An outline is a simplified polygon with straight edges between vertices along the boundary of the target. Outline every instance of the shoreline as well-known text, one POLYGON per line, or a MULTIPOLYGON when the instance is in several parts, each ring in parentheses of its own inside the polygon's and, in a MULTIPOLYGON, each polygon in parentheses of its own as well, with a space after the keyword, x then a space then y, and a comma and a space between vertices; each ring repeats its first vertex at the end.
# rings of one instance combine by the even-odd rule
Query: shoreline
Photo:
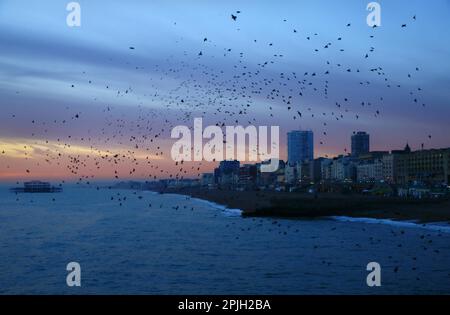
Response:
MULTIPOLYGON (((379 224, 390 225, 398 227, 416 228, 446 233, 450 233, 450 222, 437 222, 433 221, 429 222, 419 222, 416 220, 394 220, 390 218, 376 218, 360 217, 338 216, 328 216, 324 217, 318 217, 318 219, 325 219, 342 222, 356 222, 370 224, 379 224)), ((242 216, 243 210, 239 209, 229 208, 225 205, 204 199, 201 199, 196 197, 188 196, 192 199, 201 202, 205 203, 227 214, 225 216, 231 217, 242 216)), ((181 196, 187 196, 189 195, 170 192, 166 194, 171 194, 181 196)), ((301 218, 284 218, 287 219, 303 219, 301 218)))
POLYGON ((199 188, 178 188, 176 189, 164 189, 155 191, 161 194, 170 193, 187 196, 209 202, 220 208, 236 210, 241 210, 242 217, 278 217, 296 219, 333 218, 334 217, 368 219, 380 219, 405 222, 413 222, 417 224, 432 223, 450 223, 450 200, 444 199, 417 200, 371 196, 334 194, 328 193, 319 194, 317 198, 308 194, 265 191, 245 191, 211 190, 199 188))
POLYGON ((450 233, 450 223, 446 222, 434 222, 422 223, 414 221, 404 221, 388 219, 374 218, 355 217, 337 216, 332 217, 328 217, 331 219, 342 222, 357 222, 369 224, 379 224, 390 225, 398 227, 415 228, 419 228, 439 232, 450 233))

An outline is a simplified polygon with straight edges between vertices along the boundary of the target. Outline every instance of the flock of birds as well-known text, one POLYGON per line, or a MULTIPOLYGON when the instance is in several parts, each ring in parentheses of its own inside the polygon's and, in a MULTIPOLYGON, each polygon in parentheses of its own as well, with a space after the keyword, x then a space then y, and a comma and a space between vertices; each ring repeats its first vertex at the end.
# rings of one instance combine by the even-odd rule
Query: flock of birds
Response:
MULTIPOLYGON (((159 178, 175 178, 180 179, 190 176, 200 176, 203 171, 211 168, 211 163, 201 162, 172 162, 167 152, 167 140, 173 127, 181 124, 191 126, 194 117, 204 116, 217 126, 258 124, 263 121, 273 121, 278 125, 284 125, 289 118, 300 123, 303 118, 318 119, 321 123, 320 145, 326 145, 329 134, 327 128, 333 121, 344 124, 348 121, 359 119, 364 110, 375 119, 382 117, 384 102, 382 89, 407 89, 411 105, 426 106, 421 100, 422 87, 411 89, 413 82, 404 87, 392 80, 381 65, 372 65, 368 63, 363 67, 336 61, 326 57, 345 53, 346 33, 351 32, 352 23, 345 23, 345 33, 334 36, 334 40, 323 40, 318 33, 305 33, 300 28, 289 25, 287 19, 283 19, 280 31, 292 32, 293 40, 300 42, 313 42, 317 47, 310 52, 313 59, 316 53, 323 53, 320 58, 323 65, 315 71, 295 69, 289 72, 278 72, 275 65, 284 61, 285 53, 277 50, 275 41, 266 41, 258 38, 248 39, 249 45, 262 43, 270 53, 263 61, 241 51, 235 52, 233 47, 222 47, 206 36, 199 36, 199 43, 204 48, 197 53, 182 48, 182 38, 177 41, 183 56, 170 55, 149 69, 137 63, 139 59, 134 53, 140 50, 136 45, 129 46, 129 59, 125 61, 109 58, 110 64, 121 63, 137 74, 147 78, 146 90, 142 92, 128 83, 121 87, 111 82, 93 82, 86 70, 81 73, 81 83, 70 83, 69 87, 77 93, 78 84, 97 89, 103 85, 105 91, 122 102, 135 104, 133 116, 121 106, 106 104, 102 94, 94 94, 92 101, 101 106, 103 122, 97 122, 96 130, 84 125, 89 118, 90 114, 72 106, 65 106, 66 118, 48 119, 51 113, 37 117, 29 122, 35 131, 30 136, 37 144, 50 146, 44 153, 44 161, 32 159, 32 152, 24 152, 29 166, 22 171, 29 177, 33 177, 33 171, 40 168, 42 164, 60 169, 80 182, 90 184, 101 170, 111 170, 110 178, 119 179, 134 177, 152 180, 159 178), (333 75, 339 80, 344 77, 355 78, 363 95, 374 94, 372 99, 356 96, 331 99, 329 92, 334 80, 333 75), (326 110, 310 105, 311 99, 326 102, 331 106, 326 110), (52 129, 59 129, 61 136, 56 139, 45 138, 52 129), (84 136, 67 134, 75 127, 84 136), (166 81, 170 81, 172 88, 162 88, 166 81), (85 148, 82 152, 71 149, 80 147, 85 148), (157 109, 147 104, 158 104, 157 109), (377 85, 373 90, 370 85, 377 85)), ((369 45, 359 61, 369 59, 375 52, 376 27, 368 37, 369 45)), ((238 10, 229 15, 230 28, 238 25, 244 14, 238 10)), ((417 66, 404 76, 411 80, 421 69, 417 66)), ((17 119, 22 113, 11 113, 11 120, 17 119)), ((7 155, 7 150, 1 149, 0 156, 7 155)), ((417 21, 415 14, 410 22, 417 21)), ((401 25, 401 29, 406 28, 406 23, 401 25)), ((235 32, 242 31, 239 25, 235 32)), ((31 145, 23 150, 32 149, 31 145)), ((8 169, 12 165, 4 165, 8 169)))
MULTIPOLYGON (((303 34, 297 26, 291 29, 297 41, 314 42, 317 46, 311 53, 323 52, 323 70, 305 71, 277 72, 274 64, 281 62, 285 55, 276 51, 275 43, 270 41, 264 44, 274 53, 266 60, 255 62, 243 52, 234 52, 233 47, 222 47, 223 55, 215 55, 209 46, 220 47, 206 37, 201 36, 204 48, 195 55, 184 49, 182 58, 172 55, 154 66, 150 71, 143 66, 134 63, 132 52, 126 65, 140 74, 150 73, 150 88, 142 93, 135 93, 134 87, 113 88, 113 84, 105 83, 104 88, 125 102, 134 101, 139 115, 131 118, 117 106, 104 105, 103 115, 104 121, 99 132, 91 130, 87 137, 65 136, 54 140, 46 139, 46 143, 53 142, 57 144, 46 152, 45 163, 66 167, 70 175, 78 178, 80 182, 89 182, 95 179, 95 173, 103 167, 114 169, 112 176, 117 179, 128 177, 146 178, 150 180, 160 178, 182 178, 194 175, 200 176, 202 170, 209 165, 173 162, 173 167, 161 166, 160 159, 170 159, 162 144, 173 127, 180 124, 191 125, 195 116, 211 116, 216 126, 257 124, 263 120, 273 120, 280 124, 280 115, 289 115, 292 120, 300 122, 303 117, 320 118, 323 130, 320 136, 320 145, 326 145, 328 135, 327 128, 331 120, 338 122, 360 118, 361 114, 356 106, 377 118, 381 117, 385 99, 382 94, 374 96, 375 100, 347 97, 330 100, 329 91, 335 74, 339 80, 343 75, 364 74, 355 76, 367 78, 358 82, 361 88, 370 87, 362 94, 381 90, 380 81, 384 88, 404 88, 391 79, 381 65, 361 67, 325 59, 327 54, 344 53, 345 35, 337 35, 333 41, 322 41, 319 33, 303 34), (308 104, 311 98, 325 101, 333 107, 329 110, 318 110, 308 104), (92 154, 72 154, 70 148, 78 143, 90 149, 92 154), (166 81, 179 82, 174 88, 167 90, 159 87, 166 81), (163 105, 163 110, 148 108, 147 103, 163 105), (128 168, 129 172, 122 174, 120 166, 128 168), (224 64, 223 69, 218 68, 218 64, 224 64), (103 148, 121 148, 116 150, 103 148)), ((90 115, 66 106, 68 118, 46 121, 43 115, 29 122, 37 129, 30 137, 44 137, 51 127, 63 127, 73 122, 83 128, 83 118, 90 115)), ((412 105, 427 106, 420 100, 421 86, 407 91, 412 105)), ((239 23, 242 12, 238 10, 229 15, 231 23, 239 23)), ((376 49, 373 42, 360 59, 369 59, 376 49)), ((409 80, 421 70, 418 66, 405 75, 409 80)), ((89 86, 93 83, 84 70, 82 75, 89 86)), ((376 34, 375 27, 368 39, 374 41, 376 34)), ((23 171, 32 175, 32 166, 23 171)), ((258 43, 260 39, 251 39, 249 44, 258 43)), ((133 52, 139 48, 129 45, 129 50, 133 52)), ((102 100, 95 95, 93 101, 98 103, 102 100)), ((77 90, 77 84, 69 84, 72 89, 77 90)), ((19 113, 13 113, 10 118, 15 119, 19 113)), ((346 28, 351 29, 351 23, 347 23, 346 28)), ((415 14, 410 21, 416 22, 415 14)), ((406 88, 413 86, 412 81, 406 88)), ((402 24, 401 29, 408 25, 402 24)), ((117 62, 110 58, 111 63, 117 62)))
MULTIPOLYGON (((137 117, 130 118, 128 113, 113 105, 105 105, 102 110, 104 121, 99 124, 99 132, 90 130, 90 134, 82 137, 69 135, 54 139, 47 139, 44 143, 57 143, 45 152, 45 163, 55 167, 62 167, 81 184, 91 185, 96 178, 96 172, 103 168, 112 169, 114 178, 143 177, 149 180, 160 178, 183 178, 193 174, 200 175, 204 163, 173 162, 172 167, 162 167, 159 158, 171 160, 163 150, 164 139, 173 127, 180 124, 191 125, 195 114, 210 116, 216 126, 258 124, 259 119, 276 119, 280 114, 289 115, 293 121, 300 121, 303 117, 318 118, 331 118, 337 122, 360 118, 358 111, 350 108, 356 104, 359 108, 368 110, 374 119, 381 117, 384 101, 383 95, 377 95, 376 102, 348 97, 330 100, 329 92, 334 75, 344 75, 367 78, 358 82, 361 89, 382 82, 384 89, 409 89, 413 84, 403 87, 391 79, 382 65, 359 67, 330 59, 324 61, 323 70, 317 71, 294 69, 290 72, 277 72, 273 65, 283 60, 285 53, 276 50, 275 41, 263 42, 264 46, 274 52, 266 60, 253 62, 252 56, 248 56, 243 52, 235 52, 233 47, 221 47, 220 55, 212 54, 211 44, 217 49, 218 45, 206 36, 198 36, 205 47, 196 53, 183 51, 183 58, 169 56, 150 70, 133 62, 134 52, 140 51, 137 46, 129 46, 130 56, 126 64, 137 73, 151 73, 149 91, 140 94, 131 86, 117 88, 111 83, 105 83, 103 88, 125 102, 136 100, 137 117), (319 111, 301 100, 307 96, 326 101, 334 107, 327 111, 319 111), (167 78, 179 84, 168 90, 159 88, 167 78), (71 148, 81 144, 89 149, 89 153, 72 153, 71 148), (146 103, 161 104, 163 110, 147 107, 146 103), (126 167, 129 171, 121 175, 120 169, 126 167), (218 71, 217 64, 225 64, 222 70, 218 71)), ((322 52, 324 56, 345 53, 345 34, 335 36, 334 40, 323 41, 318 33, 304 34, 297 26, 289 30, 298 41, 313 42, 318 46, 311 51, 312 56, 322 52)), ((76 124, 83 129, 83 119, 90 114, 66 106, 66 119, 46 120, 45 115, 29 121, 36 129, 31 138, 45 135, 52 126, 76 124)), ((300 232, 284 221, 272 220, 268 230, 284 235, 300 232)), ((407 91, 412 105, 427 106, 421 99, 421 86, 407 91)), ((377 31, 375 27, 368 39, 374 41, 361 56, 361 60, 366 60, 376 53, 375 40, 377 31)), ((111 190, 110 200, 121 206, 125 205, 129 198, 111 190)), ((243 16, 241 11, 234 11, 229 18, 231 23, 238 23, 243 16)), ((323 122, 320 144, 324 146, 328 135, 326 128, 329 122, 323 122)), ((411 80, 422 69, 418 65, 404 76, 411 80)), ((425 254, 432 240, 421 234, 425 254)), ((29 159, 30 166, 23 171, 33 178, 33 159, 29 159)), ((173 207, 173 210, 196 210, 185 205, 173 207)), ((82 72, 87 85, 93 84, 87 72, 82 72)), ((156 205, 149 202, 148 209, 166 207, 163 203, 156 205)), ((391 230, 392 237, 399 237, 406 232, 391 230)), ((261 227, 268 221, 260 219, 254 228, 261 227)), ((259 44, 262 40, 249 38, 249 44, 259 44)), ((370 242, 374 244, 382 240, 371 237, 370 242)), ((76 90, 78 84, 72 83, 69 88, 76 90)), ((21 113, 13 113, 10 119, 15 119, 21 113)), ((230 228, 237 223, 232 221, 226 225, 230 228)), ((350 33, 351 24, 347 22, 346 27, 350 33)), ((333 262, 322 260, 323 264, 329 265, 333 262)), ((399 272, 399 266, 394 266, 394 272, 399 272)), ((412 16, 411 23, 416 22, 416 16, 412 16)), ((355 242, 355 249, 363 245, 355 242)), ((405 22, 400 29, 408 27, 405 22)), ((95 97, 94 101, 98 102, 102 100, 95 97)), ((416 255, 411 260, 418 260, 416 255)), ((2 149, 0 156, 6 152, 2 149)), ((398 247, 403 246, 399 240, 398 247)))
MULTIPOLYGON (((161 178, 183 178, 194 175, 199 176, 205 168, 212 167, 207 163, 173 162, 173 166, 161 165, 161 160, 170 160, 164 142, 170 135, 170 130, 177 125, 192 125, 193 117, 208 116, 216 126, 257 124, 261 121, 271 120, 284 125, 279 117, 289 117, 300 124, 302 118, 320 119, 323 130, 320 136, 320 145, 326 145, 329 134, 327 128, 331 121, 342 122, 359 119, 364 109, 376 119, 381 117, 385 99, 382 94, 374 96, 372 100, 359 97, 346 97, 330 100, 329 91, 335 74, 339 81, 344 75, 367 78, 358 82, 364 94, 377 92, 382 88, 404 88, 392 80, 381 65, 360 67, 326 58, 327 54, 345 53, 345 34, 336 36, 334 40, 322 41, 319 33, 303 34, 297 26, 291 30, 297 41, 313 42, 318 46, 310 53, 315 54, 322 52, 323 66, 315 71, 295 69, 290 72, 277 72, 274 64, 283 63, 284 53, 276 51, 276 43, 269 41, 264 43, 273 54, 265 60, 255 62, 243 52, 235 52, 233 47, 221 47, 205 36, 200 36, 204 48, 195 54, 184 49, 182 58, 172 55, 154 65, 151 70, 134 62, 134 52, 139 50, 137 46, 129 46, 130 55, 126 65, 137 73, 147 75, 150 85, 144 93, 136 93, 136 89, 129 85, 119 88, 110 83, 103 83, 105 89, 121 101, 134 103, 139 115, 132 117, 119 106, 103 105, 103 120, 99 131, 89 128, 86 136, 62 136, 56 139, 46 139, 44 145, 50 143, 55 144, 45 152, 45 163, 59 167, 65 167, 68 174, 82 182, 88 183, 95 179, 96 173, 101 169, 112 169, 114 179, 137 177, 150 180, 161 178), (311 98, 327 102, 331 106, 329 110, 317 109, 308 104, 311 98), (70 149, 79 145, 89 149, 90 153, 73 153, 70 149), (169 90, 160 87, 167 80, 178 83, 169 90), (163 106, 163 110, 149 107, 148 103, 163 106), (222 55, 216 55, 217 48, 222 49, 222 55), (125 174, 123 168, 130 169, 125 174), (370 87, 377 84, 374 90, 370 87)), ((48 121, 43 115, 29 122, 37 130, 31 134, 31 138, 45 137, 49 129, 76 125, 85 132, 84 117, 89 118, 89 114, 66 106, 67 118, 48 121)), ((409 88, 414 85, 412 81, 406 88, 412 105, 427 106, 421 99, 422 87, 409 88)), ((242 12, 238 10, 230 15, 230 28, 241 19, 242 12)), ((376 52, 375 44, 371 43, 362 57, 364 61, 376 52)), ((87 86, 95 84, 84 70, 81 75, 87 86)), ((421 69, 417 66, 404 76, 411 80, 421 69)), ((23 171, 32 176, 34 170, 31 166, 23 171)), ((375 27, 368 40, 375 40, 376 34, 375 27)), ((92 101, 100 103, 102 97, 95 95, 92 101)), ((258 39, 248 39, 250 44, 262 41, 258 39)), ((21 113, 13 113, 10 119, 16 119, 21 113)), ((78 85, 74 83, 69 86, 76 91, 78 85)), ((346 28, 350 31, 352 23, 347 23, 346 28)), ((0 156, 7 153, 2 149, 0 156)), ((416 22, 416 15, 410 21, 416 22)), ((118 62, 110 58, 111 63, 118 62)))

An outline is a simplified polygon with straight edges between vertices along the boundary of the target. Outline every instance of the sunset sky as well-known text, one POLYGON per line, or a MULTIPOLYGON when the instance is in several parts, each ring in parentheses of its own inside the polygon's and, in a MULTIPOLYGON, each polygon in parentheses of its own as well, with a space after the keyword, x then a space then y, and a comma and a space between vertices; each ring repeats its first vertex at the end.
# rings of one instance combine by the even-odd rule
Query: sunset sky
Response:
POLYGON ((203 117, 205 125, 277 125, 281 127, 282 159, 286 156, 286 132, 293 129, 310 129, 315 132, 315 156, 335 156, 350 151, 350 137, 354 131, 365 130, 371 135, 371 150, 388 150, 402 148, 408 142, 413 149, 450 147, 450 38, 450 0, 381 1, 381 26, 373 29, 366 24, 368 1, 355 0, 347 1, 219 1, 205 0, 103 1, 81 0, 81 27, 67 27, 66 0, 0 0, 0 180, 32 179, 80 179, 129 178, 150 179, 177 176, 197 177, 200 172, 211 170, 216 164, 192 162, 177 165, 170 157, 170 149, 175 140, 169 138, 173 126, 182 124, 192 127, 194 117, 203 117))

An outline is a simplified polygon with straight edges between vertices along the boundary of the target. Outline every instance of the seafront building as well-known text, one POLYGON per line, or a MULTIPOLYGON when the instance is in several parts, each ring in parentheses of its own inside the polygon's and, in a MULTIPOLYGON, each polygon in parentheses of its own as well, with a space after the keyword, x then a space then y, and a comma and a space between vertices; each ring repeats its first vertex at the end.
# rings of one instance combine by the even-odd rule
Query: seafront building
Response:
POLYGON ((213 173, 203 174, 199 183, 205 187, 218 187, 222 189, 251 190, 281 190, 292 191, 309 187, 320 187, 325 190, 336 191, 343 185, 350 185, 354 186, 353 190, 375 191, 384 194, 391 194, 395 192, 402 196, 423 196, 427 191, 448 190, 450 183, 450 148, 434 149, 412 151, 407 143, 404 149, 388 151, 370 151, 369 136, 366 132, 361 131, 351 136, 352 153, 347 155, 340 155, 333 158, 321 157, 314 159, 314 148, 312 131, 295 130, 287 134, 287 148, 288 162, 280 161, 279 168, 276 172, 265 173, 260 170, 262 165, 271 161, 264 161, 259 163, 240 165, 239 161, 222 161, 213 173))
POLYGON ((406 184, 412 182, 422 182, 426 184, 443 183, 450 185, 450 148, 446 148, 444 149, 435 149, 414 151, 407 154, 403 154, 398 156, 395 167, 396 172, 395 175, 395 182, 399 184, 406 184))
POLYGON ((351 136, 351 155, 354 157, 358 157, 363 154, 366 154, 370 152, 370 143, 369 134, 363 131, 360 131, 355 134, 351 136))
POLYGON ((293 164, 305 161, 306 160, 314 160, 314 141, 313 132, 310 130, 296 130, 287 133, 288 162, 289 163, 293 164))
POLYGON ((383 160, 379 159, 375 159, 362 163, 356 165, 356 174, 357 174, 356 178, 357 182, 363 183, 364 182, 373 182, 380 181, 384 180, 383 167, 383 160))
POLYGON ((215 183, 214 177, 214 173, 203 173, 201 177, 200 184, 203 186, 212 187, 215 183))

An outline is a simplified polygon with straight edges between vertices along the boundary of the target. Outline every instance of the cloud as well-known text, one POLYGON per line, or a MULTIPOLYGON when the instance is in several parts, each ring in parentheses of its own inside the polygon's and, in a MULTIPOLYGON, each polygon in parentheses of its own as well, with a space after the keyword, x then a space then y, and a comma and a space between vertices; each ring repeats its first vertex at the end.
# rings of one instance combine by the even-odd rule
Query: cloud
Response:
MULTIPOLYGON (((0 152, 3 156, 11 158, 28 159, 33 159, 54 158, 61 154, 65 156, 79 156, 102 157, 109 157, 129 155, 131 151, 124 148, 112 148, 108 149, 104 148, 96 148, 92 146, 86 146, 75 144, 62 143, 55 141, 39 140, 19 138, 0 138, 0 152)), ((162 156, 136 151, 133 155, 134 158, 142 160, 161 160, 162 156)))

